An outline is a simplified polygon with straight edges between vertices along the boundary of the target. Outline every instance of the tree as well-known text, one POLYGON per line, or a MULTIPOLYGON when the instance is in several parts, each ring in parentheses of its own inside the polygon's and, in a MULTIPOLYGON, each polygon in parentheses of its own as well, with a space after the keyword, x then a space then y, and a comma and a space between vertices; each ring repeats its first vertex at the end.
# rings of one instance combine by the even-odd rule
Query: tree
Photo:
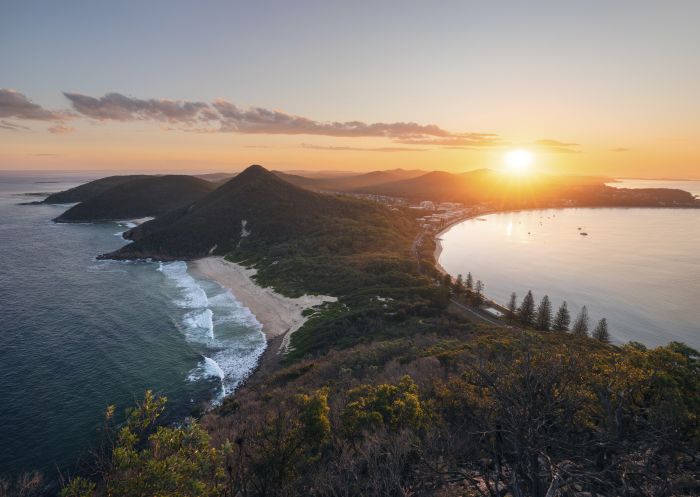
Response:
POLYGON ((528 327, 533 325, 535 320, 535 304, 533 294, 529 290, 522 302, 518 313, 520 321, 522 325, 528 327))
POLYGON ((549 298, 546 294, 542 299, 539 305, 537 310, 536 323, 536 329, 544 331, 549 331, 551 327, 552 321, 552 308, 551 303, 549 298))
POLYGON ((483 304, 484 300, 483 289, 484 289, 484 285, 481 280, 477 280, 474 291, 474 298, 475 304, 479 305, 483 304))
POLYGON ((467 292, 467 293, 471 293, 474 289, 474 284, 472 274, 469 272, 467 276, 466 282, 465 284, 467 292))
POLYGON ((445 307, 449 304, 452 286, 452 280, 450 274, 445 274, 440 281, 439 292, 439 306, 445 307))
POLYGON ((454 291, 458 296, 463 294, 465 290, 463 278, 461 274, 458 274, 457 278, 454 284, 453 289, 454 291))
MULTIPOLYGON (((143 400, 128 412, 127 421, 117 431, 109 467, 103 476, 104 494, 114 497, 150 496, 155 495, 175 497, 215 497, 221 495, 225 486, 223 465, 225 449, 212 447, 208 433, 196 422, 174 427, 159 425, 159 419, 165 408, 166 398, 154 395, 149 389, 143 400)), ((87 497, 92 495, 96 485, 80 477, 71 481, 62 491, 62 497, 87 497)), ((105 417, 111 419, 115 410, 110 406, 105 417)))
POLYGON ((453 284, 452 279, 452 277, 448 274, 444 274, 442 282, 442 285, 449 290, 451 290, 453 284))
POLYGON ((383 428, 398 429, 410 427, 417 428, 421 426, 425 415, 424 409, 419 396, 418 387, 409 375, 402 376, 398 384, 361 385, 348 391, 348 402, 341 415, 344 428, 350 436, 357 436, 383 428))
POLYGON ((570 314, 568 310, 567 303, 565 300, 560 307, 555 317, 553 324, 552 329, 556 331, 564 332, 568 331, 570 322, 570 314))
POLYGON ((589 324, 589 320, 587 308, 586 306, 583 306, 576 319, 572 328, 572 333, 579 336, 588 336, 589 324))
POLYGON ((602 342, 606 343, 610 343, 610 335, 608 329, 607 318, 602 318, 598 323, 592 334, 593 338, 602 342))
POLYGON ((514 292, 512 292, 508 305, 508 310, 507 317, 510 322, 515 321, 517 314, 518 309, 517 304, 517 294, 514 292))

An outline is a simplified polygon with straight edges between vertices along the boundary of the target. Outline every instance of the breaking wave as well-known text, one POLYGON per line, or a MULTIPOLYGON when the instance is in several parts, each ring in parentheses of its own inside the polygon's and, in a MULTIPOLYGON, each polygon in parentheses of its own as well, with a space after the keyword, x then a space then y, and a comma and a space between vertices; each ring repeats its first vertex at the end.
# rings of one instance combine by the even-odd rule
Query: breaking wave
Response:
POLYGON ((266 346, 266 341, 260 324, 253 313, 239 302, 230 292, 216 283, 206 280, 198 280, 188 273, 187 263, 181 261, 158 264, 158 269, 175 288, 174 303, 182 312, 180 323, 186 339, 194 349, 200 353, 202 358, 195 368, 190 371, 187 377, 188 381, 205 381, 218 380, 219 388, 212 401, 214 405, 220 404, 226 395, 232 393, 253 370, 266 346))

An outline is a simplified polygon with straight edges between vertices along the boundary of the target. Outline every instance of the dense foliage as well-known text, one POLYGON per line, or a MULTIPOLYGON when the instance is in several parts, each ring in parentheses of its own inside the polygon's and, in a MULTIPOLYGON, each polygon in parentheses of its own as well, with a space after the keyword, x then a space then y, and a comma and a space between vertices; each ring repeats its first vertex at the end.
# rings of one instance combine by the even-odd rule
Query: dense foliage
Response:
POLYGON ((189 259, 214 254, 241 253, 274 259, 295 255, 310 257, 320 255, 347 255, 377 249, 381 251, 406 250, 415 228, 410 217, 376 204, 351 198, 320 194, 291 185, 260 166, 252 166, 190 207, 173 211, 133 230, 129 235, 135 242, 110 256, 116 258, 152 257, 157 259, 178 258, 189 259))
POLYGON ((112 188, 130 181, 147 177, 146 175, 120 175, 118 176, 111 176, 102 178, 82 184, 76 187, 49 195, 43 202, 50 204, 65 204, 81 202, 98 195, 112 188))
POLYGON ((697 352, 677 343, 649 350, 635 343, 621 348, 565 333, 547 332, 490 332, 478 330, 454 332, 447 321, 427 332, 355 347, 290 366, 244 387, 218 411, 181 428, 159 428, 146 436, 139 430, 151 422, 150 410, 161 408, 160 401, 149 396, 118 434, 112 461, 96 490, 81 479, 64 491, 66 495, 237 495, 260 496, 312 495, 329 496, 441 495, 533 496, 576 495, 696 495, 700 485, 697 476, 700 441, 700 358, 697 352))
POLYGON ((185 175, 167 175, 163 176, 151 176, 135 177, 127 181, 121 181, 116 185, 98 193, 91 195, 56 218, 60 222, 85 222, 130 219, 158 216, 180 207, 187 206, 203 197, 215 189, 215 185, 205 180, 185 175))

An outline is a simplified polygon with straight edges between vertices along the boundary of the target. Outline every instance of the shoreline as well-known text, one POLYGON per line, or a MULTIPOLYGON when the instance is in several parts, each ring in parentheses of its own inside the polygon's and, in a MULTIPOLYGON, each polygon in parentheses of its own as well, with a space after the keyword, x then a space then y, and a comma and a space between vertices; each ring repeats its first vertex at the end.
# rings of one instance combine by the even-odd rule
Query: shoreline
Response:
MULTIPOLYGON (((214 281, 230 291, 237 300, 251 311, 260 323, 268 345, 278 342, 280 343, 275 355, 282 354, 289 350, 291 337, 293 333, 303 326, 309 317, 303 315, 304 310, 326 303, 338 301, 336 297, 317 295, 306 295, 295 298, 286 297, 276 292, 271 288, 265 288, 258 285, 253 278, 257 271, 253 268, 247 268, 238 264, 227 261, 222 257, 211 256, 190 262, 189 265, 194 275, 214 281)), ((262 356, 259 362, 264 361, 262 356)))
POLYGON ((433 253, 436 268, 444 274, 449 274, 439 263, 439 257, 443 249, 442 246, 440 236, 455 225, 468 220, 476 219, 482 216, 487 216, 495 214, 516 213, 543 210, 594 209, 681 209, 679 210, 687 209, 691 210, 700 209, 700 203, 696 206, 560 206, 500 210, 496 209, 487 210, 476 214, 471 214, 452 220, 439 229, 439 231, 432 235, 433 240, 435 244, 435 249, 433 253))
MULTIPOLYGON (((450 278, 455 278, 438 262, 443 249, 440 236, 455 225, 465 221, 476 219, 482 216, 506 212, 520 212, 518 211, 496 211, 487 211, 476 214, 466 216, 455 220, 447 224, 438 232, 433 235, 433 240, 435 244, 435 248, 433 254, 435 268, 442 274, 450 276, 450 278)), ((505 306, 491 298, 486 294, 484 294, 484 301, 494 307, 502 311, 506 311, 505 306)))
POLYGON ((435 248, 433 252, 434 263, 437 270, 443 274, 449 274, 444 267, 440 265, 439 258, 443 249, 440 236, 455 225, 465 221, 492 214, 510 211, 506 211, 490 210, 474 214, 471 214, 461 217, 449 222, 445 226, 441 227, 439 231, 432 235, 433 240, 435 244, 435 248))

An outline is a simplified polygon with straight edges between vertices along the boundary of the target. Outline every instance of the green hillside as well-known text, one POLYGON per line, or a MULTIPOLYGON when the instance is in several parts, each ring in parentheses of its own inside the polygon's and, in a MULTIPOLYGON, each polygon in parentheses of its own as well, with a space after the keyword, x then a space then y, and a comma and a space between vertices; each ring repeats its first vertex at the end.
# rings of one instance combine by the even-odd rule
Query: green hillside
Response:
POLYGON ((195 177, 182 175, 135 177, 94 195, 72 207, 54 220, 58 222, 87 222, 131 219, 161 215, 173 209, 191 204, 217 188, 213 183, 195 177))
POLYGON ((297 254, 308 256, 332 255, 339 256, 374 250, 392 252, 408 248, 415 227, 410 217, 370 202, 315 193, 289 184, 260 166, 252 166, 191 206, 174 211, 134 229, 127 236, 135 242, 109 255, 114 258, 192 259, 212 254, 253 254, 257 256, 286 257, 297 254))
POLYGON ((48 196, 43 202, 50 204, 57 204, 81 202, 100 194, 114 187, 129 182, 133 180, 148 177, 145 175, 122 175, 118 176, 112 176, 98 179, 61 192, 54 193, 48 196))

